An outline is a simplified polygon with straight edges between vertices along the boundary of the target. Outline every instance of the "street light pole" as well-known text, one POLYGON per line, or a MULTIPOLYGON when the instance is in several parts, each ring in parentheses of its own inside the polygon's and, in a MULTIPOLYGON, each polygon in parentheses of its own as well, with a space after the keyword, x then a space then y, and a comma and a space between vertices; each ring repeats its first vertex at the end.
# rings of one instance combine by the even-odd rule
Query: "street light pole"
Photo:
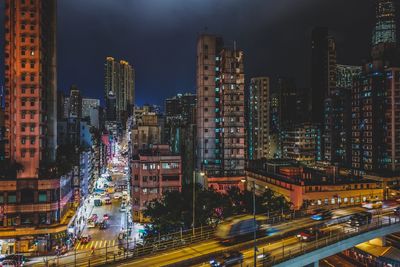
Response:
POLYGON ((192 192, 193 190, 192 195, 193 193, 192 200, 192 234, 194 237, 195 233, 195 178, 196 172, 197 171, 193 170, 193 182, 192 180, 193 187, 192 192))
POLYGON ((256 219, 256 214, 255 197, 255 182, 253 179, 252 183, 253 187, 252 189, 253 193, 253 225, 254 243, 254 267, 256 267, 257 251, 257 245, 256 240, 257 242, 256 231, 256 226, 257 228, 256 219))

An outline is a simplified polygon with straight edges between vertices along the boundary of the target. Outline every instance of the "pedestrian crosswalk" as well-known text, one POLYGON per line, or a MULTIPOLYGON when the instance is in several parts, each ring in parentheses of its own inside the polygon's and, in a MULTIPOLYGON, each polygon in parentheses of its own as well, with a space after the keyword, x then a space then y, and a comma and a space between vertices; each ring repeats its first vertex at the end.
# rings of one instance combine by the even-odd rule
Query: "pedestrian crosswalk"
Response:
POLYGON ((83 250, 90 249, 93 247, 97 249, 102 248, 108 247, 112 247, 116 245, 116 240, 93 240, 85 244, 83 244, 80 242, 77 243, 75 247, 76 250, 83 250))

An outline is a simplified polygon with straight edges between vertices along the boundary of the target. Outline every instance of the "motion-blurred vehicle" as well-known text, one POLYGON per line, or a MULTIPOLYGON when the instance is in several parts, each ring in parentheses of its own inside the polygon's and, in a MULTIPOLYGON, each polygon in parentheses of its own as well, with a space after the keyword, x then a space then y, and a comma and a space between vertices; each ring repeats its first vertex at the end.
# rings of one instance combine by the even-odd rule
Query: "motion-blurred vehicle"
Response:
POLYGON ((230 251, 232 252, 227 252, 209 261, 211 267, 220 267, 231 266, 242 263, 243 261, 243 255, 241 252, 237 251, 230 251))
POLYGON ((18 263, 16 261, 12 260, 3 260, 0 264, 0 266, 5 267, 15 267, 24 266, 22 265, 18 265, 18 263))
POLYGON ((18 266, 16 267, 24 266, 25 262, 26 262, 26 258, 24 255, 20 254, 11 254, 13 255, 8 255, 4 257, 4 259, 1 264, 3 265, 1 266, 6 266, 8 265, 4 265, 4 262, 9 264, 8 266, 18 266), (16 265, 11 265, 11 264, 15 264, 16 265))
POLYGON ((326 232, 320 229, 314 227, 306 229, 303 230, 295 236, 301 241, 305 241, 306 242, 315 240, 318 238, 326 235, 326 232))
POLYGON ((395 209, 393 210, 395 215, 400 216, 400 207, 395 207, 397 208, 393 208, 395 209))
POLYGON ((349 225, 354 227, 358 227, 363 225, 370 224, 372 220, 372 214, 369 212, 361 212, 351 216, 348 222, 349 225))
POLYGON ((254 220, 252 215, 241 215, 239 216, 235 216, 227 219, 223 222, 218 225, 216 229, 215 234, 216 238, 222 243, 227 244, 234 243, 240 240, 250 239, 253 235, 255 229, 257 236, 267 236, 267 229, 271 227, 266 222, 268 217, 261 215, 256 216, 256 222, 254 225, 254 220))
POLYGON ((375 209, 382 208, 382 201, 378 200, 368 200, 362 203, 362 207, 366 208, 367 209, 375 209))
POLYGON ((315 215, 314 213, 311 217, 311 219, 319 221, 322 220, 324 220, 332 218, 332 212, 330 210, 320 209, 321 210, 316 210, 315 215))

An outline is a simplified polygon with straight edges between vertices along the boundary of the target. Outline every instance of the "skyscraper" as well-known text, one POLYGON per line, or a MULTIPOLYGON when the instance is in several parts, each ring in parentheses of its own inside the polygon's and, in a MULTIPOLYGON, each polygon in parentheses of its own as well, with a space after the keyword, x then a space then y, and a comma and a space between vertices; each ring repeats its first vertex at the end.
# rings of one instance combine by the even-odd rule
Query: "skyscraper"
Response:
POLYGON ((1 172, 0 190, 1 204, 0 228, 14 228, 12 236, 6 231, 0 231, 0 237, 3 241, 12 240, 10 244, 2 244, 6 246, 14 246, 14 252, 45 251, 59 243, 64 236, 55 236, 61 232, 65 232, 66 228, 50 226, 60 223, 62 217, 69 207, 68 203, 72 196, 71 177, 63 174, 55 164, 56 154, 56 122, 57 116, 56 101, 56 0, 37 1, 25 1, 5 0, 5 44, 4 48, 5 82, 5 118, 6 138, 5 156, 9 163, 1 172))
POLYGON ((341 88, 351 89, 353 84, 354 79, 360 75, 362 70, 362 66, 357 66, 345 65, 337 64, 337 74, 336 87, 341 88))
POLYGON ((5 98, 6 106, 5 113, 6 141, 5 155, 8 159, 21 163, 24 170, 18 173, 18 178, 38 178, 41 169, 47 164, 55 161, 56 141, 56 53, 55 47, 56 43, 56 20, 55 1, 14 1, 6 0, 5 41, 4 53, 5 57, 5 98))
POLYGON ((81 119, 82 117, 82 97, 80 91, 77 87, 78 86, 74 85, 70 87, 69 106, 69 118, 74 118, 81 119))
POLYGON ((336 47, 334 38, 329 33, 328 28, 319 27, 312 30, 311 54, 312 52, 311 65, 311 102, 312 120, 313 122, 322 124, 323 122, 324 99, 328 95, 330 91, 336 87, 336 47))
MULTIPOLYGON (((228 179, 217 179, 214 181, 231 180, 227 183, 232 184, 233 179, 240 181, 240 177, 244 172, 245 141, 244 122, 244 84, 243 51, 233 48, 224 48, 222 38, 212 35, 201 35, 198 40, 197 47, 197 110, 196 114, 197 118, 197 168, 207 171, 207 177, 228 177, 228 179)), ((225 188, 221 184, 219 188, 225 188)))
POLYGON ((375 25, 373 29, 372 40, 372 47, 380 44, 396 44, 396 31, 395 0, 376 0, 376 16, 375 25))
POLYGON ((400 170, 400 151, 399 147, 400 139, 400 134, 398 133, 400 117, 396 97, 400 92, 400 52, 396 47, 396 36, 393 30, 396 29, 395 21, 395 16, 394 1, 380 0, 376 2, 376 24, 372 33, 373 38, 372 47, 372 58, 371 62, 365 65, 362 72, 356 80, 352 89, 352 167, 355 173, 362 174, 366 172, 395 171, 400 170))
POLYGON ((270 83, 268 77, 257 77, 250 80, 248 107, 247 129, 248 141, 247 145, 248 151, 248 160, 254 160, 269 157, 269 143, 270 105, 269 97, 270 91, 270 83))
POLYGON ((105 64, 105 72, 104 76, 105 82, 105 92, 106 105, 107 113, 116 114, 115 120, 119 122, 124 124, 128 116, 132 115, 132 111, 134 103, 134 71, 131 65, 127 61, 123 60, 117 61, 112 57, 107 57, 105 64), (114 98, 109 96, 115 96, 115 107, 113 102, 114 98))

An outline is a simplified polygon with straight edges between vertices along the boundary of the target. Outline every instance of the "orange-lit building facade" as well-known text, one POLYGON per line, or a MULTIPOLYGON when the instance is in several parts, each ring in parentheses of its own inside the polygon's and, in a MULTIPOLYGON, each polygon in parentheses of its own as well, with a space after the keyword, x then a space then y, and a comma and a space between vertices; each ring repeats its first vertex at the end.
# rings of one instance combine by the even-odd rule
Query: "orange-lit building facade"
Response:
POLYGON ((174 154, 170 151, 169 145, 154 145, 151 149, 139 150, 137 154, 133 156, 132 167, 132 181, 131 194, 132 198, 133 220, 136 222, 146 222, 147 218, 142 213, 150 201, 160 199, 166 191, 180 190, 182 186, 182 175, 181 156, 174 154))
POLYGON ((276 160, 272 160, 269 162, 264 162, 250 163, 246 171, 246 179, 248 188, 250 191, 254 181, 256 194, 262 194, 267 187, 278 194, 282 195, 293 204, 293 209, 309 208, 334 207, 354 205, 359 204, 367 200, 384 199, 384 190, 381 182, 352 176, 348 171, 338 169, 332 166, 318 167, 311 168, 297 163, 296 161, 276 160))
POLYGON ((57 139, 56 128, 56 6, 56 0, 39 0, 5 0, 5 41, 4 50, 5 82, 5 158, 10 161, 10 166, 15 166, 15 171, 8 174, 2 174, 0 181, 0 239, 7 238, 13 238, 15 243, 8 248, 8 253, 17 252, 25 252, 32 249, 38 251, 47 250, 54 246, 58 238, 53 235, 66 230, 66 225, 60 225, 63 215, 67 209, 72 192, 70 187, 71 181, 68 175, 61 177, 57 173, 55 164, 57 139), (42 227, 50 228, 44 232, 42 227), (35 249, 31 244, 36 244, 35 249), (37 242, 40 234, 40 242, 37 242))

